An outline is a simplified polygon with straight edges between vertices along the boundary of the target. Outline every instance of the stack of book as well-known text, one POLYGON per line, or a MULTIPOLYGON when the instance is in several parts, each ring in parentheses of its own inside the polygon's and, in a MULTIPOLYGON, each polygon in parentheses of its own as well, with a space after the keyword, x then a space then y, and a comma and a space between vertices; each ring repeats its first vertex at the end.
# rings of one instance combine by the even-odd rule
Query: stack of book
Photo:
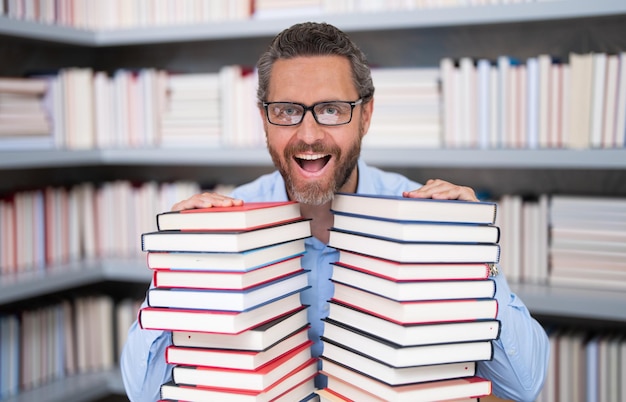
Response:
POLYGON ((331 229, 329 245, 339 249, 339 259, 334 265, 332 280, 335 288, 323 336, 322 371, 328 378, 328 387, 324 390, 340 400, 397 401, 471 399, 491 394, 491 382, 476 375, 476 362, 491 360, 493 352, 492 341, 499 336, 500 324, 496 317, 495 281, 489 278, 492 266, 499 258, 499 229, 495 224, 495 203, 433 200, 351 194, 337 194, 333 202, 334 225, 331 229))
POLYGON ((48 83, 45 79, 14 77, 0 77, 0 133, 1 145, 3 149, 20 149, 26 146, 51 145, 51 126, 49 117, 44 104, 44 99, 48 89, 48 83))
POLYGON ((313 393, 317 362, 311 355, 306 308, 300 301, 300 292, 307 288, 307 275, 300 262, 305 249, 303 240, 311 235, 309 221, 301 217, 298 203, 292 202, 274 203, 250 203, 234 207, 220 207, 161 213, 157 215, 157 231, 142 234, 142 250, 147 252, 148 267, 153 270, 153 285, 147 295, 147 306, 140 310, 139 323, 142 328, 172 331, 172 344, 166 350, 165 361, 173 365, 172 381, 161 385, 161 397, 165 400, 183 400, 292 401, 304 399, 313 393))

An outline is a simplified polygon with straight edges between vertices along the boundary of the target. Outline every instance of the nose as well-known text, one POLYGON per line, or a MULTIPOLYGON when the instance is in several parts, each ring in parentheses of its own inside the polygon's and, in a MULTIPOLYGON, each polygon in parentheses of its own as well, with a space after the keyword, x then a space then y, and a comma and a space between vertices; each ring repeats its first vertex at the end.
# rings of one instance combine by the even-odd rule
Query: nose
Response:
POLYGON ((317 141, 322 138, 324 134, 321 125, 318 124, 313 115, 312 110, 306 110, 304 113, 303 119, 298 128, 298 137, 306 143, 313 143, 317 141))

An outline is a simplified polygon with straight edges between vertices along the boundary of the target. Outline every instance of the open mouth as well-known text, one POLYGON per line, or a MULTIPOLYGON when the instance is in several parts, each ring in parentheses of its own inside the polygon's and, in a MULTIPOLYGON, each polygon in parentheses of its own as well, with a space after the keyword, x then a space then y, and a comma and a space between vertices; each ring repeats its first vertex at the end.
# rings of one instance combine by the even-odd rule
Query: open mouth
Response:
POLYGON ((297 154, 294 158, 296 162, 304 171, 311 173, 315 173, 321 171, 327 164, 331 158, 331 154, 297 154))

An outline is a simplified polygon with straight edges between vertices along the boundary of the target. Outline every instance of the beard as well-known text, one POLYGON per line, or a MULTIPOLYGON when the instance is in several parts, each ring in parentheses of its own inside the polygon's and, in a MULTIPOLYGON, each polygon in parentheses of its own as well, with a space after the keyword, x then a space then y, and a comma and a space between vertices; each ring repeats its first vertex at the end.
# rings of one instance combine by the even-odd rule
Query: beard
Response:
POLYGON ((361 150, 361 134, 344 155, 338 146, 327 146, 320 142, 308 144, 301 141, 287 146, 283 152, 282 156, 267 142, 268 149, 274 164, 284 179, 287 191, 292 200, 309 205, 322 205, 331 201, 336 193, 345 184, 356 167, 361 150), (289 162, 293 160, 295 155, 304 152, 322 153, 330 155, 336 164, 336 168, 331 177, 324 177, 314 181, 299 181, 297 174, 289 162))

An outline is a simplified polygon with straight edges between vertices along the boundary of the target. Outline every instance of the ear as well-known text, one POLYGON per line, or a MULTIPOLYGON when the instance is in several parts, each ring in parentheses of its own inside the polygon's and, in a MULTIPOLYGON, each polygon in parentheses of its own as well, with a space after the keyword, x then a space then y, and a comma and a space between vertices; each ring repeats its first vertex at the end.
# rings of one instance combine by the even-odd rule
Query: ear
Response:
POLYGON ((261 105, 259 105, 258 108, 260 114, 261 122, 262 122, 265 135, 267 136, 268 129, 267 124, 268 126, 268 121, 267 121, 265 108, 261 105))
POLYGON ((360 118, 361 116, 362 138, 368 131, 371 123, 371 119, 373 114, 374 108, 374 97, 368 102, 361 105, 361 113, 360 118))

